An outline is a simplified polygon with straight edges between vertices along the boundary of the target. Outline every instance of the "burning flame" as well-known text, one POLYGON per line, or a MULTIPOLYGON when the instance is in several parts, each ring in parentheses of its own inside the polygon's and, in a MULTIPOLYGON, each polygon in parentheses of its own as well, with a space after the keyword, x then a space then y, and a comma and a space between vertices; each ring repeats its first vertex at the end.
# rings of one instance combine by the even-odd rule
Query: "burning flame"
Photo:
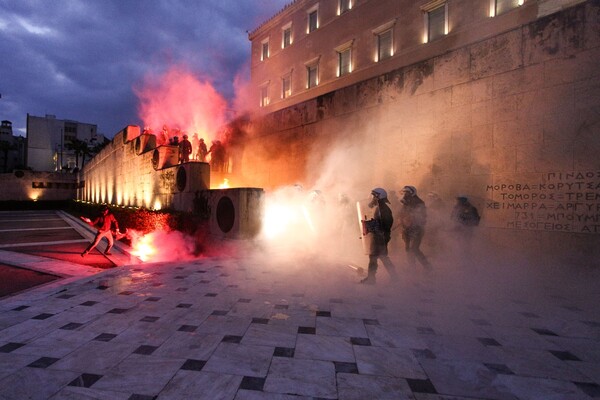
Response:
POLYGON ((196 258, 195 250, 196 246, 194 238, 186 235, 178 231, 171 231, 167 229, 165 230, 157 230, 145 234, 139 231, 127 230, 131 240, 132 254, 144 262, 181 261, 196 258))
POLYGON ((219 185, 219 189, 225 189, 230 188, 229 181, 227 178, 224 178, 223 182, 219 185))
POLYGON ((142 262, 146 262, 150 260, 157 252, 153 242, 153 235, 149 234, 140 237, 133 241, 133 249, 132 254, 139 258, 142 262))

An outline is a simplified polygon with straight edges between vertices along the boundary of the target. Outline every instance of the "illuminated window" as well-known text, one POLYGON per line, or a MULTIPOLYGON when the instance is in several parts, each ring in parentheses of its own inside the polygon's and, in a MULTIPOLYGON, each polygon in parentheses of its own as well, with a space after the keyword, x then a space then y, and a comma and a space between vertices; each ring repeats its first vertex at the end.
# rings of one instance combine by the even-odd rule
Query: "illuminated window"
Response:
POLYGON ((282 78, 282 98, 286 98, 290 96, 291 96, 291 74, 287 75, 282 78))
POLYGON ((291 45, 292 41, 292 33, 291 24, 286 25, 282 30, 282 48, 285 48, 291 45))
POLYGON ((389 29, 377 35, 377 57, 378 61, 385 59, 392 56, 393 36, 393 30, 389 29))
POLYGON ((307 69, 307 88, 317 87, 318 83, 318 64, 313 64, 306 67, 307 69))
POLYGON ((442 37, 448 33, 447 2, 444 0, 434 0, 420 8, 425 12, 425 30, 426 34, 423 42, 429 42, 442 37))
POLYGON ((315 31, 318 27, 318 5, 315 6, 308 11, 308 23, 307 32, 309 33, 315 31))
POLYGON ((265 39, 261 44, 261 61, 265 60, 269 58, 269 43, 268 39, 265 39))
POLYGON ((338 53, 338 76, 342 76, 346 74, 351 72, 351 49, 349 48, 343 51, 339 52, 338 53))
POLYGON ((339 10, 338 15, 340 15, 348 11, 352 8, 352 1, 350 0, 339 0, 339 10))
POLYGON ((511 10, 520 6, 523 4, 523 0, 491 0, 491 4, 492 10, 491 14, 492 16, 501 14, 511 10))
POLYGON ((260 87, 260 107, 264 107, 268 105, 269 103, 269 84, 265 84, 260 87))

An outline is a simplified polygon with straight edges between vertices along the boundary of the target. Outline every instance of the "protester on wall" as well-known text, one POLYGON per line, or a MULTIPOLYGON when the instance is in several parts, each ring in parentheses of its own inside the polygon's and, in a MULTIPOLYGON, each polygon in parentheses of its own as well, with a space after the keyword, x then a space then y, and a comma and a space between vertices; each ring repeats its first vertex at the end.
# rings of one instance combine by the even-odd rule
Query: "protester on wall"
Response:
POLYGON ((192 147, 191 143, 188 139, 188 135, 184 133, 182 141, 179 144, 179 150, 180 160, 183 164, 189 162, 190 156, 192 152, 192 147))
POLYGON ((206 162, 206 158, 208 154, 208 149, 206 144, 203 138, 200 138, 199 141, 197 153, 197 160, 198 160, 202 162, 206 162))
POLYGON ((371 219, 367 221, 362 221, 363 225, 363 235, 369 242, 369 256, 368 273, 367 277, 360 281, 364 284, 376 284, 376 274, 379 258, 388 272, 392 280, 397 280, 397 272, 395 266, 388 257, 388 250, 387 246, 390 240, 391 230, 393 223, 393 217, 392 212, 388 204, 387 192, 381 188, 376 188, 371 191, 371 200, 368 206, 373 209, 373 214, 371 219))
POLYGON ((84 257, 99 244, 102 238, 106 238, 108 242, 107 248, 104 253, 106 255, 111 255, 110 251, 114 243, 113 231, 116 235, 120 235, 118 223, 116 219, 107 206, 103 206, 99 216, 93 220, 85 217, 80 217, 83 221, 97 229, 97 232, 93 242, 80 254, 84 257))
POLYGON ((214 140, 208 152, 211 154, 211 166, 215 171, 222 172, 224 171, 225 157, 225 148, 220 140, 214 140))
POLYGON ((191 155, 192 160, 199 160, 199 135, 196 133, 194 133, 191 138, 190 141, 192 145, 192 157, 191 155))

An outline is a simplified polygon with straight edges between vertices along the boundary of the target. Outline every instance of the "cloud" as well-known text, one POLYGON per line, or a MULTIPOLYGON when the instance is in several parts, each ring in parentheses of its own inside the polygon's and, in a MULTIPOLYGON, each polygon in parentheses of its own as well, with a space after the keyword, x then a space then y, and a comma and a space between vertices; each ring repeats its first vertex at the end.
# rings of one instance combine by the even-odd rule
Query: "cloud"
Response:
POLYGON ((0 3, 0 51, 9 57, 0 58, 0 94, 0 119, 12 121, 16 133, 24 133, 27 114, 42 116, 52 114, 59 118, 97 124, 99 132, 111 137, 125 125, 140 123, 137 116, 138 100, 133 89, 149 74, 163 74, 174 65, 184 65, 194 74, 205 77, 228 101, 234 97, 234 78, 249 58, 250 46, 246 32, 253 29, 285 6, 289 0, 231 0, 211 1, 173 0, 160 2, 108 0, 99 1, 69 0, 44 1, 40 0, 23 0, 0 3))

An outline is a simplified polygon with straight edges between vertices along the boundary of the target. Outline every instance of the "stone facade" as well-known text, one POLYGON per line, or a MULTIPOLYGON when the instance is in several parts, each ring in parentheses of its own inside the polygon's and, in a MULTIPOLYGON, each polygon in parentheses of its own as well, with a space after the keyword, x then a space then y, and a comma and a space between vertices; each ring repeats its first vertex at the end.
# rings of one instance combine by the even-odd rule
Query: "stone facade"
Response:
POLYGON ((483 215, 481 232, 496 243, 519 249, 544 249, 569 257, 584 254, 592 260, 600 258, 600 93, 600 1, 587 1, 494 36, 336 90, 265 115, 250 125, 253 139, 244 149, 243 180, 265 188, 300 182, 323 189, 364 192, 377 185, 396 191, 406 184, 417 186, 421 195, 433 190, 448 202, 460 194, 470 197, 483 215))
POLYGON ((77 190, 77 178, 75 174, 44 172, 35 172, 24 170, 17 170, 12 173, 4 173, 0 174, 0 202, 5 201, 59 201, 70 200, 75 198, 77 190))

